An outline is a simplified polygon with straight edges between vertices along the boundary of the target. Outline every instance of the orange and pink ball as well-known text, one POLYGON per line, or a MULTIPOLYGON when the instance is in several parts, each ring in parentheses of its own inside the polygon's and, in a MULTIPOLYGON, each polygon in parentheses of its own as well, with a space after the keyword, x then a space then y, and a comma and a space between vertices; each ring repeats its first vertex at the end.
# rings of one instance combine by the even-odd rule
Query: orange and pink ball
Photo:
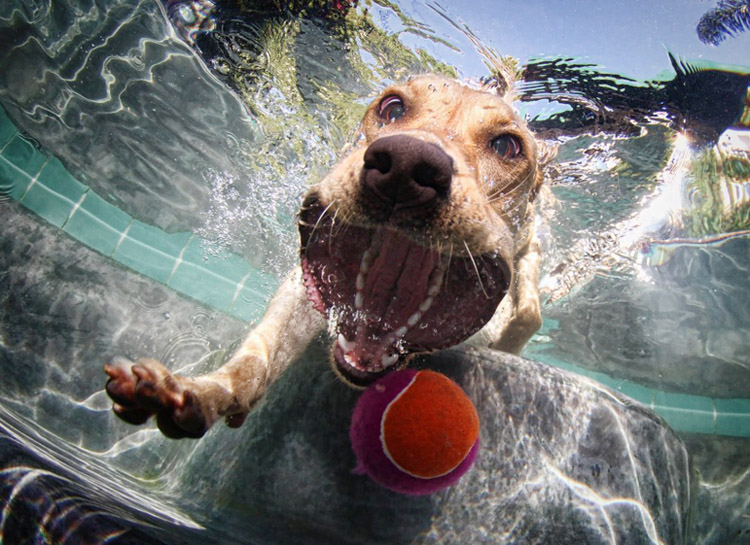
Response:
POLYGON ((351 443, 359 464, 355 471, 368 474, 373 480, 396 492, 412 495, 430 494, 453 484, 472 466, 479 449, 479 420, 475 406, 458 385, 443 374, 428 370, 407 369, 388 374, 370 386, 363 394, 355 407, 350 430, 351 443))

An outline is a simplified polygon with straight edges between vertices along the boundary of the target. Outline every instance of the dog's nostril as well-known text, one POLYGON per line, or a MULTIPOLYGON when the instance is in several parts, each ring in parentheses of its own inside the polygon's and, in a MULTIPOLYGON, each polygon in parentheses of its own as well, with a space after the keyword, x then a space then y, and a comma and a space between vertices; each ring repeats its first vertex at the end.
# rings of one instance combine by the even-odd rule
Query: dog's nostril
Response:
POLYGON ((414 166, 412 176, 415 182, 421 186, 440 188, 445 181, 445 177, 438 167, 432 164, 425 162, 421 162, 414 166))
POLYGON ((392 161, 390 153, 386 151, 379 151, 365 156, 365 169, 374 169, 383 174, 388 174, 392 167, 392 161))

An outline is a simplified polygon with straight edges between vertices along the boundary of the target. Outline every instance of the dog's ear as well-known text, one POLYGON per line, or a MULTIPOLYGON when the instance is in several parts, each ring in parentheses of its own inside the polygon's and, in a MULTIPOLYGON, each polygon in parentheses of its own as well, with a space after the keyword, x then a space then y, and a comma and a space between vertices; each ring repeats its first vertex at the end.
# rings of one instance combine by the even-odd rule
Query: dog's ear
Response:
POLYGON ((482 79, 482 90, 488 92, 496 94, 504 99, 507 95, 511 86, 503 75, 499 73, 496 73, 491 76, 482 79))
POLYGON ((495 66, 491 76, 482 79, 482 90, 495 94, 505 100, 508 104, 512 104, 516 98, 516 88, 515 90, 516 75, 513 70, 513 67, 499 66, 495 66))
POLYGON ((543 183, 545 175, 545 167, 557 156, 559 144, 543 140, 536 140, 537 154, 537 179, 531 193, 531 200, 535 199, 543 183))
POLYGON ((545 167, 557 156, 558 153, 559 143, 536 139, 538 160, 537 158, 538 165, 542 169, 545 167))
POLYGON ((484 58, 484 62, 490 72, 490 75, 481 79, 483 90, 496 94, 510 104, 515 101, 516 96, 515 83, 522 78, 523 70, 518 59, 511 56, 501 56, 492 48, 487 47, 479 41, 477 37, 470 33, 466 34, 484 58))

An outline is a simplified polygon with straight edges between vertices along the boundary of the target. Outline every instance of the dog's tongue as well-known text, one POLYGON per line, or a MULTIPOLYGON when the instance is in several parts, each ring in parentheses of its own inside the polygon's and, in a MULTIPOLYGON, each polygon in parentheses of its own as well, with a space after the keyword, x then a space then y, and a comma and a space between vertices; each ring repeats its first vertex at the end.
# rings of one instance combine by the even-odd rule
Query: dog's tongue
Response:
POLYGON ((430 276, 440 257, 436 252, 415 244, 389 228, 382 233, 382 241, 374 241, 369 251, 376 254, 368 270, 363 272, 364 285, 361 291, 363 299, 363 312, 370 317, 381 316, 384 328, 396 328, 406 323, 409 317, 426 297, 430 276))
POLYGON ((355 284, 354 313, 340 322, 337 354, 349 364, 362 370, 376 370, 394 364, 401 352, 400 347, 410 328, 417 326, 424 312, 431 302, 428 293, 437 292, 442 278, 442 268, 438 252, 416 244, 394 230, 386 228, 376 231, 369 247, 362 256, 355 284))

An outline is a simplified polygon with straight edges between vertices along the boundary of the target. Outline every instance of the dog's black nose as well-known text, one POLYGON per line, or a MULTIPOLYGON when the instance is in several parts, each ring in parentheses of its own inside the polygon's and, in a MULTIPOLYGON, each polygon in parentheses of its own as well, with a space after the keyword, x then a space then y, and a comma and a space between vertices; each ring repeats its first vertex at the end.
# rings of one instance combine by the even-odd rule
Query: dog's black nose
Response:
POLYGON ((378 210, 388 209, 388 213, 404 210, 416 211, 434 208, 440 199, 448 196, 452 177, 453 163, 451 157, 438 146, 407 135, 395 135, 376 139, 365 152, 362 180, 366 203, 373 206, 378 210))

